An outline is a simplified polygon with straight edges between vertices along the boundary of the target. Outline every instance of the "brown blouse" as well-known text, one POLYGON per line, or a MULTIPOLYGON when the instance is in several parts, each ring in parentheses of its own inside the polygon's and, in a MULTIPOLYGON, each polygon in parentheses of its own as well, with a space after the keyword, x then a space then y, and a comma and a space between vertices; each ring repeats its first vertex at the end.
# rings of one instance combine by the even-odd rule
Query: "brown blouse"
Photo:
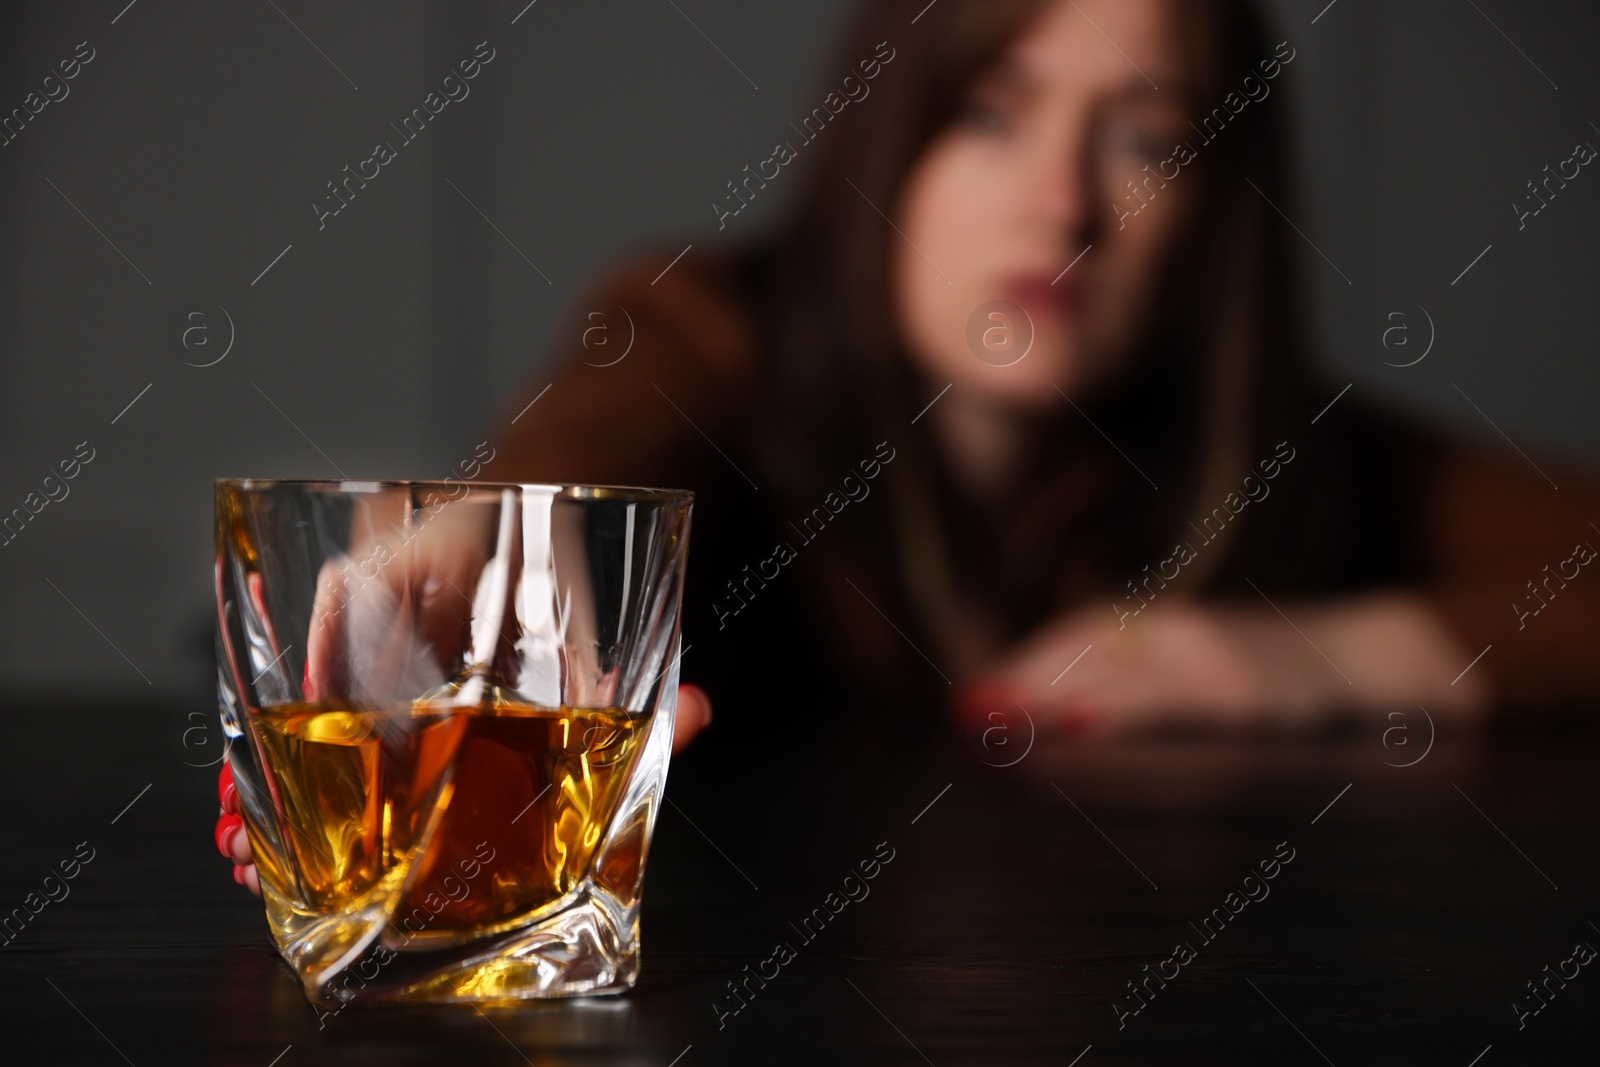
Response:
POLYGON ((971 600, 972 628, 1014 640, 1049 614, 1104 598, 1109 614, 1138 607, 1130 582, 1183 568, 1185 552, 1204 557, 1215 528, 1235 515, 1246 520, 1208 563, 1201 595, 1310 597, 1404 587, 1435 603, 1469 657, 1488 649, 1472 670, 1486 674, 1497 703, 1522 706, 1600 699, 1600 661, 1589 643, 1600 630, 1600 574, 1589 573, 1600 541, 1600 485, 1585 471, 1445 440, 1347 397, 1276 453, 1251 457, 1236 492, 1204 505, 1182 543, 1149 555, 1149 537, 1119 528, 1112 485, 1140 477, 1088 431, 1051 485, 1069 521, 1033 522, 1023 513, 999 521, 956 503, 939 512, 948 574, 921 570, 918 555, 891 565, 869 546, 906 543, 888 534, 906 521, 887 484, 908 475, 904 446, 929 430, 925 422, 838 472, 838 491, 813 500, 784 497, 775 482, 773 453, 752 438, 780 398, 763 395, 759 330, 731 262, 697 255, 663 271, 665 258, 622 270, 595 290, 559 334, 557 357, 507 410, 498 455, 484 477, 505 480, 673 486, 697 491, 685 625, 687 676, 813 671, 817 655, 852 679, 886 680, 896 689, 960 681, 972 662, 952 651, 912 585, 925 578, 971 600), (754 656, 759 670, 736 669, 754 656))

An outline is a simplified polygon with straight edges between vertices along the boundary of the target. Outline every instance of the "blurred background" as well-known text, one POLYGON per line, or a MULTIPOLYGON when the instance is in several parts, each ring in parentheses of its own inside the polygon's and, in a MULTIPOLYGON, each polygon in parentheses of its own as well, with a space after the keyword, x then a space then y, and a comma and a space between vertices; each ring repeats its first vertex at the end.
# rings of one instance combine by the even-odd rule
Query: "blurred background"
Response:
MULTIPOLYGON (((559 330, 583 322, 585 287, 622 255, 749 240, 771 224, 798 183, 777 181, 719 234, 712 204, 847 72, 833 51, 842 0, 465 0, 436 4, 96 0, 78 4, 7 3, 0 17, 0 520, 25 504, 63 460, 93 454, 60 498, 0 536, 0 680, 19 693, 52 689, 189 697, 211 686, 211 479, 221 476, 442 478, 468 459, 518 392, 539 382, 559 330), (392 129, 473 54, 491 56, 465 98, 449 104, 335 215, 319 219, 316 206, 392 129)), ((1293 108, 1302 199, 1279 206, 1302 235, 1330 398, 1347 384, 1472 437, 1510 440, 1529 453, 1600 461, 1592 404, 1600 389, 1593 336, 1600 178, 1586 169, 1519 230, 1517 203, 1581 141, 1600 147, 1600 6, 1575 0, 1275 0, 1267 6, 1297 58, 1274 85, 1276 105, 1293 108)), ((892 46, 915 47, 916 26, 892 46)))

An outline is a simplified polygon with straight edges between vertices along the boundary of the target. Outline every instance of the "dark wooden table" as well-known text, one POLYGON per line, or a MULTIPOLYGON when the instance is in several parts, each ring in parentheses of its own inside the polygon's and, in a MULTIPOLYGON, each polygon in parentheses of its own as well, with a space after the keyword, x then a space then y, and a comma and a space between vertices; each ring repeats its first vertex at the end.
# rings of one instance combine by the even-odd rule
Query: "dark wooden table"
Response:
POLYGON ((946 729, 939 714, 910 719, 839 709, 781 731, 725 698, 713 729, 675 765, 646 880, 643 980, 630 995, 499 1008, 352 1008, 320 1020, 268 943, 259 904, 232 883, 210 840, 216 805, 205 735, 183 729, 213 722, 209 706, 143 708, 111 699, 12 702, 4 755, 5 859, 0 908, 16 908, 86 841, 94 859, 0 949, 3 1063, 304 1065, 325 1063, 668 1064, 1242 1064, 1501 1064, 1595 1063, 1600 969, 1572 961, 1579 942, 1600 948, 1598 735, 1574 724, 1502 726, 1476 738, 1439 733, 1430 749, 1426 722, 1377 719, 1338 737, 1271 741, 1176 739, 1132 745, 1026 744, 1026 723, 981 742, 946 729), (739 1012, 727 984, 766 964, 782 941, 794 954, 765 985, 751 981, 739 1012), (795 927, 834 893, 838 914, 808 940, 795 927), (845 877, 886 847, 894 856, 863 889, 845 877))

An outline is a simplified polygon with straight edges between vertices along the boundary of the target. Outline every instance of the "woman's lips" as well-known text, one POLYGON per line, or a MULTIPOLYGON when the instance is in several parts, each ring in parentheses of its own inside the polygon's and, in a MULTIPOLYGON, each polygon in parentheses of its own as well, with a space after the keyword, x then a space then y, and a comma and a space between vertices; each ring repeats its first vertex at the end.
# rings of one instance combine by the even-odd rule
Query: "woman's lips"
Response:
POLYGON ((1081 308, 1082 290, 1077 280, 1063 277, 1053 282, 1055 276, 1032 275, 1014 279, 1005 285, 1003 291, 1004 297, 1020 305, 1035 319, 1064 319, 1072 316, 1081 308))

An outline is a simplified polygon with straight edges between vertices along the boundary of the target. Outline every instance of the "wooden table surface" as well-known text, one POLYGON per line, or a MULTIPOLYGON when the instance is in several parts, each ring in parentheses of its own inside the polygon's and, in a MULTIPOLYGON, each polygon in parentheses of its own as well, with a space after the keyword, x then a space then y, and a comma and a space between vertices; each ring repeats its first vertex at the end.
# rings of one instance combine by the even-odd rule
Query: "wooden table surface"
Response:
POLYGON ((779 729, 724 699, 715 726, 675 764, 645 883, 643 979, 629 995, 500 1009, 357 1007, 320 1019, 268 942, 259 902, 234 885, 210 840, 217 807, 206 730, 216 733, 210 706, 145 708, 111 699, 14 702, 2 762, 7 845, 0 908, 18 908, 62 862, 91 853, 67 888, 0 947, 3 1063, 305 1065, 326 1063, 568 1065, 837 1064, 1452 1064, 1595 1063, 1600 967, 1583 965, 1581 943, 1600 948, 1600 794, 1596 788, 1600 734, 1573 723, 1502 726, 1471 737, 1432 732, 1419 713, 1312 740, 1172 739, 1120 745, 1028 741, 1026 722, 986 739, 959 736, 937 714, 886 721, 869 709, 837 709, 779 729), (870 881, 848 879, 864 861, 892 854, 870 881), (827 925, 803 917, 831 906, 827 925))

